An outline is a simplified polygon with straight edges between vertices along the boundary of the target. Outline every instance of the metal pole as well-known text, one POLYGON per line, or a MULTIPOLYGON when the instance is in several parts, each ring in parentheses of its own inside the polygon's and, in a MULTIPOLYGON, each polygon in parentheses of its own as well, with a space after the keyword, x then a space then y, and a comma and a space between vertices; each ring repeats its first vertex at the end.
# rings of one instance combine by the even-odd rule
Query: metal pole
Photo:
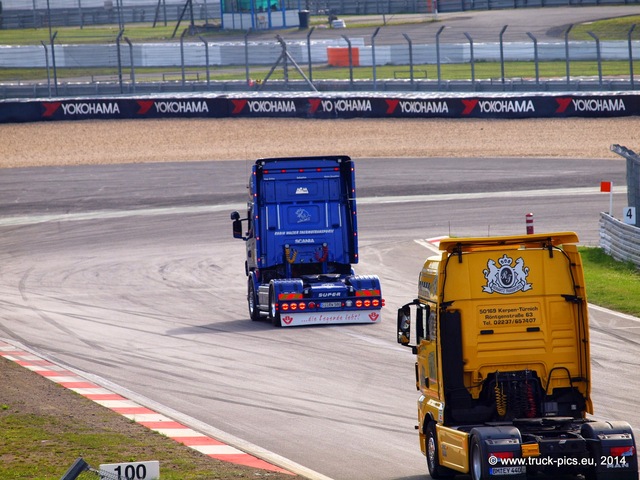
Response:
POLYGON ((48 52, 46 44, 42 40, 41 43, 45 51, 45 58, 47 74, 47 81, 49 96, 50 97, 52 96, 51 87, 49 64, 48 52))
POLYGON ((167 22, 167 17, 166 4, 166 0, 162 0, 163 5, 163 9, 164 25, 166 27, 168 23, 167 22))
POLYGON ((81 0, 78 0, 78 7, 79 15, 80 29, 83 29, 83 15, 82 11, 81 0))
POLYGON ((282 53, 281 55, 283 63, 283 79, 286 86, 288 87, 289 76, 288 75, 288 55, 286 42, 282 38, 280 35, 276 35, 276 39, 280 44, 282 48, 282 53))
POLYGON ((116 0, 116 4, 118 9, 118 19, 119 27, 122 31, 124 28, 124 21, 122 9, 122 0, 116 0))
POLYGON ((123 93, 123 88, 122 67, 121 60, 120 43, 121 39, 125 30, 121 29, 116 39, 117 51, 118 74, 120 90, 120 93, 123 93))
POLYGON ((527 32, 527 34, 532 40, 534 44, 534 60, 535 64, 536 80, 536 85, 539 85, 539 67, 538 54, 538 50, 537 39, 529 32, 527 32))
POLYGON ((573 24, 570 24, 565 33, 565 50, 566 72, 566 82, 568 86, 570 83, 570 71, 569 50, 569 46, 568 39, 569 33, 573 27, 573 24))
POLYGON ((508 25, 505 25, 500 32, 499 36, 500 40, 500 47, 501 69, 501 77, 502 83, 504 86, 505 82, 505 66, 504 61, 503 40, 503 35, 507 29, 508 25))
POLYGON ((634 77, 633 58, 632 39, 631 41, 632 34, 637 24, 633 24, 630 29, 628 33, 628 41, 629 59, 630 81, 631 90, 635 90, 634 83, 634 77))
POLYGON ((248 85, 250 81, 249 64, 249 58, 248 39, 250 32, 251 34, 251 29, 248 29, 244 36, 245 42, 245 61, 246 81, 248 85))
MULTIPOLYGON (((51 1, 47 0, 47 19, 49 34, 49 38, 51 42, 52 35, 51 22, 51 17, 50 2, 51 1)), ((35 9, 35 4, 34 7, 35 9)))
POLYGON ((596 42, 596 49, 598 66, 598 70, 599 84, 601 88, 602 86, 602 80, 603 82, 602 75, 601 53, 600 46, 600 40, 593 32, 589 31, 587 32, 596 42))
POLYGON ((405 33, 403 33, 404 38, 407 40, 409 48, 409 52, 410 74, 410 82, 413 88, 414 84, 414 70, 413 59, 412 42, 409 36, 405 33))
POLYGON ((445 27, 446 26, 441 26, 439 30, 437 31, 436 36, 436 51, 437 71, 438 89, 440 89, 441 83, 441 73, 440 50, 440 44, 439 39, 440 35, 444 29, 445 27))
POLYGON ((210 84, 210 73, 209 54, 208 43, 206 39, 205 39, 201 36, 199 36, 200 40, 204 43, 205 47, 205 53, 206 69, 206 73, 207 85, 209 88, 210 84))
POLYGON ((136 88, 134 63, 133 48, 132 42, 130 41, 128 37, 124 37, 125 41, 127 42, 129 46, 130 56, 130 72, 132 88, 132 92, 135 93, 136 88))
POLYGON ((190 11, 190 25, 189 29, 190 35, 193 35, 195 31, 195 21, 193 8, 193 4, 192 0, 188 0, 190 11))
POLYGON ((56 31, 51 37, 51 44, 50 42, 51 47, 52 63, 54 75, 54 85, 56 97, 58 94, 57 71, 57 70, 55 58, 55 52, 54 43, 58 32, 56 31))
POLYGON ((313 81, 312 64, 311 46, 311 42, 310 38, 315 28, 316 27, 311 27, 311 28, 307 35, 307 42, 308 64, 308 70, 309 78, 311 82, 313 81))
POLYGON ((375 45, 375 39, 379 32, 380 28, 381 27, 377 27, 373 34, 371 39, 372 51, 372 57, 373 79, 373 90, 376 91, 377 89, 377 73, 376 68, 375 45))
POLYGON ((464 34, 469 41, 470 43, 470 56, 472 84, 475 86, 475 68, 474 55, 473 40, 470 35, 466 32, 464 32, 464 34))
POLYGON ((208 11, 207 0, 204 0, 204 7, 205 23, 205 27, 207 26, 208 22, 208 11))
POLYGON ((186 84, 185 71, 184 48, 184 37, 188 30, 189 29, 185 28, 182 33, 180 39, 181 64, 182 82, 182 84, 183 88, 186 84))
POLYGON ((352 50, 352 46, 351 42, 347 36, 343 35, 342 34, 342 38, 344 38, 348 45, 348 57, 349 61, 350 83, 350 88, 353 89, 353 84, 354 80, 353 75, 353 67, 352 50))

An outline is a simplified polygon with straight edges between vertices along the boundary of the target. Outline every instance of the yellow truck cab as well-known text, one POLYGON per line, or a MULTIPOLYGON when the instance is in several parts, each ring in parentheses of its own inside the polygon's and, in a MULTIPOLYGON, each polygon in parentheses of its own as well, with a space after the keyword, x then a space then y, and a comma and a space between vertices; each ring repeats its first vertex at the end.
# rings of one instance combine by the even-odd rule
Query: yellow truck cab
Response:
POLYGON ((418 426, 420 445, 432 478, 437 479, 468 473, 473 480, 526 478, 530 474, 583 474, 589 480, 638 480, 638 463, 633 431, 628 423, 593 421, 586 416, 594 412, 590 395, 590 364, 588 310, 581 259, 577 248, 578 238, 572 231, 544 234, 479 238, 451 238, 440 241, 440 254, 427 259, 420 273, 418 285, 418 298, 398 309, 398 342, 411 348, 416 357, 416 386, 420 393, 418 404, 418 426))

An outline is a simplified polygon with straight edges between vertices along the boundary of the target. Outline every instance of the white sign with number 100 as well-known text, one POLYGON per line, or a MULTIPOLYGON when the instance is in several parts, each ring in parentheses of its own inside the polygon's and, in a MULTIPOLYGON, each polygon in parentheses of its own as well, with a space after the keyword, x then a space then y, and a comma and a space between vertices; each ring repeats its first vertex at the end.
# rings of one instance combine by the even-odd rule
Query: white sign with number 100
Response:
POLYGON ((159 461, 148 461, 144 462, 134 462, 111 464, 100 464, 100 480, 159 480, 160 476, 159 469, 159 461))

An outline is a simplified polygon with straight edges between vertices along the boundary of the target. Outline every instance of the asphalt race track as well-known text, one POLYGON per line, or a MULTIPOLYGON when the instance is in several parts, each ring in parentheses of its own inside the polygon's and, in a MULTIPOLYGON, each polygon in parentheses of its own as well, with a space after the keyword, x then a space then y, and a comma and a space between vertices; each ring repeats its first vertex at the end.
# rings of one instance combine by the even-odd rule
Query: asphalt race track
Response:
MULTIPOLYGON (((415 297, 418 271, 429 253, 423 240, 444 235, 495 235, 525 232, 525 213, 534 213, 536 232, 576 230, 583 245, 597 245, 599 212, 608 210, 609 195, 598 191, 601 180, 611 180, 617 187, 625 183, 625 160, 501 159, 415 159, 356 159, 360 250, 358 273, 380 275, 386 304, 382 324, 275 329, 267 322, 251 322, 247 314, 243 243, 231 237, 230 211, 244 206, 249 163, 243 161, 17 169, 3 170, 0 185, 0 337, 16 340, 63 364, 100 377, 336 480, 415 480, 428 476, 417 438, 413 355, 395 341, 395 309, 415 297)), ((629 421, 640 434, 640 416, 635 399, 640 396, 640 321, 592 308, 593 395, 597 418, 629 421)), ((613 210, 619 216, 626 205, 626 194, 616 187, 613 210)))

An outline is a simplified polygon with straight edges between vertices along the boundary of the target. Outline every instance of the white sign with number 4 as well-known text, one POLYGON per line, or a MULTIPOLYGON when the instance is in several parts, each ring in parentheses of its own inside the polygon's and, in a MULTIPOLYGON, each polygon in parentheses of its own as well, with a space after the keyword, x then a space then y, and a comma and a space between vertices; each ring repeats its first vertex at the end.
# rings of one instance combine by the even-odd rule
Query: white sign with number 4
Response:
POLYGON ((159 469, 159 461, 147 461, 145 462, 134 462, 111 464, 101 464, 99 468, 100 470, 100 480, 159 480, 160 476, 159 469))
POLYGON ((636 224, 636 211, 635 207, 625 207, 623 211, 623 219, 624 223, 634 225, 636 224))

